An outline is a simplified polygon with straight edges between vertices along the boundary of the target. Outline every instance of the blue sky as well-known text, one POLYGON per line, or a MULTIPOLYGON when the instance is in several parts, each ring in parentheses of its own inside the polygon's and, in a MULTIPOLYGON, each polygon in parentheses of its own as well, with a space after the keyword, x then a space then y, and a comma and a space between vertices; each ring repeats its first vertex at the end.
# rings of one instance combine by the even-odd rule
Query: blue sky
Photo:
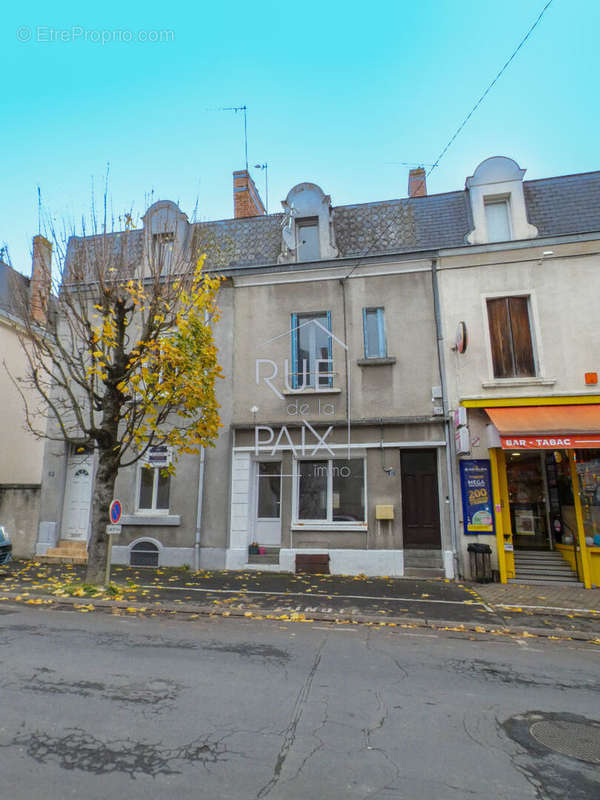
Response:
MULTIPOLYGON (((432 162, 542 9, 545 0, 446 0, 346 2, 230 2, 224 5, 109 1, 101 4, 35 3, 4 9, 0 51, 3 62, 3 118, 0 130, 3 171, 0 204, 0 245, 7 242, 14 267, 26 273, 30 270, 30 240, 37 231, 37 185, 41 187, 44 205, 57 221, 77 219, 89 213, 92 175, 100 192, 106 167, 110 163, 110 195, 115 215, 129 207, 142 214, 148 197, 175 199, 191 217, 197 201, 199 220, 232 217, 232 171, 244 165, 241 115, 217 110, 221 107, 248 105, 249 164, 268 161, 270 211, 277 211, 291 186, 305 179, 319 183, 337 205, 406 196, 408 167, 396 162, 432 162), (164 42, 137 41, 140 30, 148 39, 165 30, 164 42), (102 44, 95 40, 104 35, 115 40, 102 44)), ((484 157, 499 154, 513 156, 532 178, 598 169, 598 41, 600 6, 595 0, 554 0, 537 29, 429 178, 429 193, 456 190, 484 157)), ((253 169, 260 192, 264 194, 264 176, 253 169)))

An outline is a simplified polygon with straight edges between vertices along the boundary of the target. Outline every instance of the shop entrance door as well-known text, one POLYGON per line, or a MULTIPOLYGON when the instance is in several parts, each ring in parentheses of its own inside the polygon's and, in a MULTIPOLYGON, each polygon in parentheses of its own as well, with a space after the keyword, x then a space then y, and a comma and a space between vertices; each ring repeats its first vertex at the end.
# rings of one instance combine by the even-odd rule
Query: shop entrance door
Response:
POLYGON ((544 453, 521 451, 507 454, 506 463, 511 522, 515 550, 552 550, 552 541, 549 520, 545 472, 543 459, 544 453))

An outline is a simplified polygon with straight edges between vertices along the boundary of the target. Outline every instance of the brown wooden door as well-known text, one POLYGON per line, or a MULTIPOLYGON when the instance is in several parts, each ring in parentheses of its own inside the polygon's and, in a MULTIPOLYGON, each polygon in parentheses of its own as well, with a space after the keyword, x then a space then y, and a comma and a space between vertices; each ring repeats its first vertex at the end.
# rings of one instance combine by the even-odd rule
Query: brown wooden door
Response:
POLYGON ((403 520, 403 540, 405 549, 441 549, 438 483, 437 478, 437 459, 435 450, 401 451, 402 498, 403 520))

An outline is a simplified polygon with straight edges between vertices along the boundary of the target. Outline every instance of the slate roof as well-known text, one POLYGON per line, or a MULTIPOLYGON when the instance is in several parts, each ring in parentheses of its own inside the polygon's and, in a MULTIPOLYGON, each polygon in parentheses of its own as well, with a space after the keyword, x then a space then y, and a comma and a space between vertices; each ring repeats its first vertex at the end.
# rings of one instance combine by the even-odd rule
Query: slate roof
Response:
MULTIPOLYGON (((427 196, 333 207, 333 222, 336 244, 341 258, 398 253, 463 246, 473 226, 468 193, 463 190, 427 196)), ((600 232, 600 171, 523 182, 529 222, 537 227, 540 236, 600 232)), ((276 265, 281 248, 281 227, 284 220, 283 213, 265 216, 194 223, 192 229, 194 250, 207 253, 206 269, 226 270, 257 266, 276 265)), ((124 235, 117 233, 108 235, 116 254, 124 245, 128 263, 136 263, 142 256, 143 230, 133 230, 124 235)), ((73 238, 70 245, 72 256, 84 241, 73 238)))
POLYGON ((16 297, 17 294, 25 295, 29 287, 30 279, 14 270, 10 265, 0 261, 0 308, 5 310, 13 314, 19 314, 19 304, 16 297))
POLYGON ((524 191, 529 221, 537 227, 540 236, 582 233, 600 231, 600 172, 585 173, 524 182, 524 191))

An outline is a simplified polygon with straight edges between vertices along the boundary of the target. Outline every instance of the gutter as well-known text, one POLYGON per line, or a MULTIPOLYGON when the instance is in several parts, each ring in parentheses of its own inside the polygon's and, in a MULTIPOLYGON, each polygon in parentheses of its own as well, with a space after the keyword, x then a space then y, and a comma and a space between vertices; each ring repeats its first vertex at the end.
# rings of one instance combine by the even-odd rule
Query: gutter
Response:
POLYGON ((433 294, 439 369, 442 394, 442 402, 444 414, 444 426, 446 442, 445 450, 448 493, 448 500, 450 508, 450 527, 452 543, 455 578, 459 577, 460 572, 458 535, 456 521, 455 492, 455 484, 456 478, 454 464, 453 432, 450 425, 443 345, 443 338, 439 292, 437 269, 437 258, 432 258, 432 286, 433 294))

